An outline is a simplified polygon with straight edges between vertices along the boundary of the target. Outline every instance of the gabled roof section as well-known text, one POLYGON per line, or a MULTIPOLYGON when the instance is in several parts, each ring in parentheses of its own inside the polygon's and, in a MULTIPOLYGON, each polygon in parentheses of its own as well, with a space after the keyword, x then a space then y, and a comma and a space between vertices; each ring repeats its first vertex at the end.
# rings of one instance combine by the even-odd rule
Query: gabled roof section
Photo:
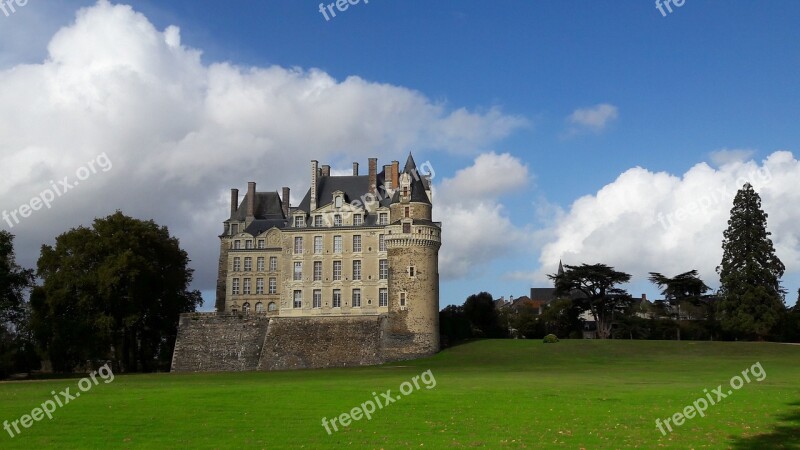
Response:
MULTIPOLYGON (((404 169, 402 173, 411 175, 411 202, 431 204, 426 191, 428 187, 428 180, 419 173, 415 162, 411 153, 410 152, 404 169)), ((395 193, 392 202, 400 202, 400 190, 398 189, 395 193)))
MULTIPOLYGON (((280 197, 277 192, 257 192, 255 195, 255 201, 254 218, 257 220, 278 220, 283 221, 285 218, 280 197)), ((240 204, 236 213, 231 216, 229 220, 242 221, 246 220, 247 212, 248 194, 246 194, 240 204)))

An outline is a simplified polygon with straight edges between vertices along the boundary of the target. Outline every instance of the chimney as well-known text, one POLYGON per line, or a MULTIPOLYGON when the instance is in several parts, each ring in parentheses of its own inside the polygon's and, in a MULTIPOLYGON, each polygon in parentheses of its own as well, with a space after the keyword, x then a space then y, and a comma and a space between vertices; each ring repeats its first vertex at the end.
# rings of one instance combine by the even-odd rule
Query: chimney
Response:
POLYGON ((377 158, 369 158, 369 192, 373 195, 377 195, 377 162, 378 162, 377 158))
POLYGON ((385 165, 383 166, 384 176, 384 186, 387 192, 391 191, 393 189, 392 174, 392 165, 385 165))
POLYGON ((247 217, 252 219, 254 216, 255 208, 256 182, 248 182, 247 203, 247 217))
POLYGON ((359 174, 359 163, 357 162, 353 162, 353 176, 358 176, 359 174))
POLYGON ((238 189, 231 189, 231 218, 235 215, 238 210, 239 200, 239 193, 238 189))
POLYGON ((311 174, 310 199, 310 212, 317 209, 317 182, 319 174, 318 165, 318 161, 312 159, 311 164, 311 174))
POLYGON ((290 206, 290 187, 282 187, 282 203, 283 213, 285 218, 289 218, 290 206))
POLYGON ((394 160, 396 161, 392 161, 392 185, 396 190, 399 185, 399 161, 394 160))
POLYGON ((328 165, 323 165, 322 167, 322 171, 321 175, 327 177, 331 176, 330 175, 330 166, 328 165))
POLYGON ((643 293, 641 297, 643 301, 647 301, 647 297, 645 293, 643 293))

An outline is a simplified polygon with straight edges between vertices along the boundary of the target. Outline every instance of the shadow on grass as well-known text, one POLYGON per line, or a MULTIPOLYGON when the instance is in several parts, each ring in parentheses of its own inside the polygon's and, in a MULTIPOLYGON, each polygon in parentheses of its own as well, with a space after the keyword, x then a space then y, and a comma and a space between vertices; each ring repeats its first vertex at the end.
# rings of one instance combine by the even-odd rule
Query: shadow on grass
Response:
POLYGON ((747 437, 737 437, 732 439, 730 448, 736 450, 786 449, 793 450, 800 450, 800 401, 789 404, 794 409, 778 418, 780 422, 770 433, 747 437))

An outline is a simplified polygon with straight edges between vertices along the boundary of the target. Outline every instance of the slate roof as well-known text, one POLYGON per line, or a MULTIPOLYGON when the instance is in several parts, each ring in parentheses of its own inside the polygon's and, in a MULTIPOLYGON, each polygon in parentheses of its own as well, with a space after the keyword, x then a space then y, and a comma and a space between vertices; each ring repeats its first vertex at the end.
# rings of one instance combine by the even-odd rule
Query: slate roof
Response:
MULTIPOLYGON (((255 196, 255 211, 254 216, 256 220, 285 220, 280 197, 277 192, 257 192, 255 196)), ((237 212, 230 217, 230 220, 239 221, 244 221, 247 214, 247 208, 248 194, 246 194, 239 206, 237 212)))
MULTIPOLYGON (((410 153, 402 173, 408 173, 411 177, 411 202, 416 202, 420 203, 431 204, 426 191, 429 186, 429 180, 418 173, 417 167, 412 155, 410 153)), ((395 193, 392 202, 400 202, 400 190, 398 189, 395 193)))

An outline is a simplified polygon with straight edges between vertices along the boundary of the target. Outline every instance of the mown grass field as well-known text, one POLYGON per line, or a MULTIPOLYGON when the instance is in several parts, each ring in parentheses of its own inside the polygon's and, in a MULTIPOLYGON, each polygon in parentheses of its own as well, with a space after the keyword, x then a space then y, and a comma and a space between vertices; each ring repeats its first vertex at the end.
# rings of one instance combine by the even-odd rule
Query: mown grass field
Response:
MULTIPOLYGON (((433 358, 378 367, 270 373, 168 374, 116 376, 112 383, 98 385, 55 412, 54 419, 37 422, 13 439, 1 429, 0 448, 423 448, 562 448, 569 449, 648 448, 754 448, 800 448, 800 346, 762 343, 671 342, 661 341, 568 341, 547 345, 537 341, 477 341, 444 351, 433 358), (435 377, 436 388, 418 390, 375 413, 370 421, 363 419, 329 436, 321 424, 322 417, 332 418, 390 389, 397 396, 400 384, 430 369, 435 377), (760 361, 767 378, 749 383, 706 411, 705 418, 695 417, 665 436, 655 428, 655 419, 669 417, 720 384, 729 391, 728 380, 760 361)), ((0 421, 17 419, 51 397, 50 391, 77 390, 77 379, 0 383, 0 421)))

